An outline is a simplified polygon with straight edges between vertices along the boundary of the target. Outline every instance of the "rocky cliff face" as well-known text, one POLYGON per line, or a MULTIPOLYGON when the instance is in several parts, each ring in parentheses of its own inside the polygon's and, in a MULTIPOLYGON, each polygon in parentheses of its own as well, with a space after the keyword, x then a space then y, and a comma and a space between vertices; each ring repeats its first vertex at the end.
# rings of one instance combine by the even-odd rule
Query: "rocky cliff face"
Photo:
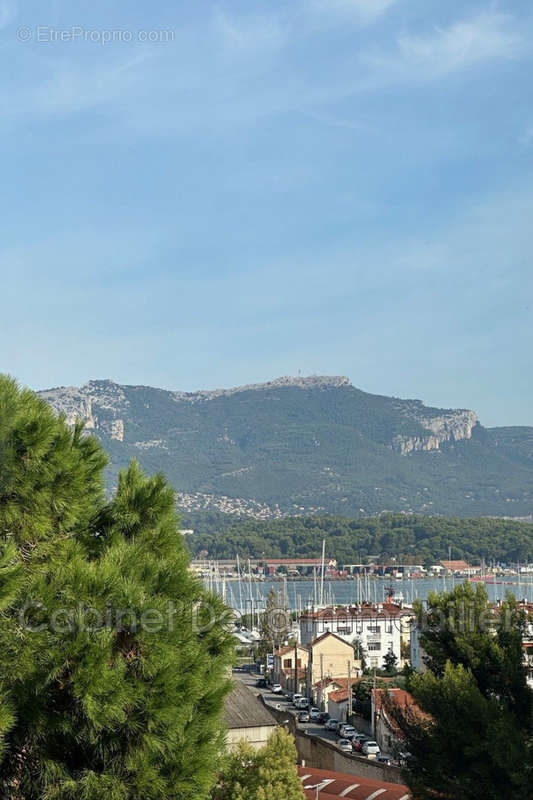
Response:
MULTIPOLYGON (((125 427, 130 409, 130 403, 122 386, 110 380, 90 381, 81 387, 60 387, 39 392, 40 396, 49 403, 59 413, 65 414, 67 423, 72 426, 78 420, 84 421, 87 430, 102 433, 117 441, 124 441, 125 427)), ((293 387, 304 389, 349 386, 350 382, 346 376, 311 376, 309 377, 282 377, 263 384, 251 384, 233 388, 192 392, 169 392, 168 396, 173 398, 176 402, 199 403, 242 392, 293 387)), ((159 448, 169 449, 163 439, 135 442, 135 446, 141 449, 159 448)))
POLYGON ((430 417, 416 416, 416 421, 428 431, 427 435, 416 436, 396 435, 393 439, 393 448, 404 455, 414 451, 425 451, 438 450, 443 442, 453 442, 471 438, 473 429, 478 423, 477 415, 473 411, 467 410, 459 410, 446 413, 440 416, 430 417))
MULTIPOLYGON (((76 420, 83 420, 88 430, 102 433, 117 441, 124 442, 125 424, 131 407, 124 388, 110 380, 90 381, 80 388, 74 387, 62 387, 41 392, 40 396, 52 405, 58 413, 64 413, 68 424, 73 425, 76 420)), ((428 416, 423 413, 424 406, 418 401, 407 401, 402 413, 405 418, 416 423, 428 432, 417 435, 396 434, 391 440, 392 448, 403 455, 416 451, 438 450, 443 443, 469 439, 478 420, 474 412, 467 410, 448 411, 436 416, 428 416)), ((302 389, 317 389, 351 387, 349 379, 344 376, 326 376, 292 377, 285 376, 263 384, 251 384, 235 388, 207 391, 167 393, 177 402, 202 403, 244 392, 273 390, 291 387, 302 389)), ((142 449, 158 448, 168 449, 164 438, 147 441, 135 442, 135 446, 142 449)))
POLYGON ((192 392, 174 392, 173 395, 176 400, 194 402, 213 399, 224 396, 228 396, 247 391, 260 391, 290 387, 305 389, 318 388, 337 388, 351 385, 349 378, 345 376, 319 376, 299 377, 283 376, 272 381, 256 384, 251 384, 225 389, 208 390, 192 392))
POLYGON ((182 509, 213 509, 255 516, 275 516, 279 514, 330 513, 356 516, 385 510, 434 514, 528 516, 533 507, 533 428, 489 430, 480 426, 473 411, 429 408, 419 400, 368 394, 353 386, 345 376, 282 377, 268 383, 212 391, 174 392, 143 386, 122 386, 111 381, 91 381, 81 387, 55 388, 40 394, 58 412, 64 413, 68 424, 84 419, 88 433, 96 433, 111 456, 106 475, 109 491, 116 486, 119 470, 135 458, 149 474, 162 470, 176 490, 182 509))
POLYGON ((104 381, 90 381, 80 388, 74 387, 61 387, 40 392, 40 396, 49 403, 59 413, 65 414, 66 420, 69 425, 73 425, 78 420, 84 421, 87 430, 98 432, 99 431, 118 441, 124 441, 124 415, 130 405, 121 386, 109 380, 104 381))

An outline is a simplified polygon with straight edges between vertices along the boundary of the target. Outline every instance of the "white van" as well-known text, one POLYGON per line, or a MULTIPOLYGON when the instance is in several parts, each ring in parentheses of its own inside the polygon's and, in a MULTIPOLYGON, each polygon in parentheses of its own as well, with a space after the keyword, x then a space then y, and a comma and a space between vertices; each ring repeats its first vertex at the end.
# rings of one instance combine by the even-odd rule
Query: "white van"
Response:
POLYGON ((297 702, 303 697, 303 695, 299 693, 295 693, 293 694, 292 695, 292 701, 294 706, 296 706, 297 702))
POLYGON ((294 704, 298 711, 299 710, 307 710, 309 707, 309 702, 306 698, 302 697, 300 697, 294 704))

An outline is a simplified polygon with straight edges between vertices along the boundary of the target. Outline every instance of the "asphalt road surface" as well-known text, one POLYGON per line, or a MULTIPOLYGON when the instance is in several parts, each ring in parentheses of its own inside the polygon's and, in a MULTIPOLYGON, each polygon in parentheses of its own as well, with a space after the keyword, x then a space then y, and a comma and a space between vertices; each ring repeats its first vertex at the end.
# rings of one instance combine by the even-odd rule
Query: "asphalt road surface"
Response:
MULTIPOLYGON (((268 688, 264 689, 256 687, 256 683, 261 676, 257 673, 252 673, 237 671, 233 673, 234 677, 241 680, 253 689, 256 694, 261 694, 264 698, 266 703, 274 708, 278 706, 289 715, 296 717, 298 711, 292 706, 292 702, 284 695, 275 694, 268 688)), ((297 727, 312 734, 335 743, 338 739, 335 733, 325 729, 324 725, 312 722, 300 723, 296 721, 297 727)))

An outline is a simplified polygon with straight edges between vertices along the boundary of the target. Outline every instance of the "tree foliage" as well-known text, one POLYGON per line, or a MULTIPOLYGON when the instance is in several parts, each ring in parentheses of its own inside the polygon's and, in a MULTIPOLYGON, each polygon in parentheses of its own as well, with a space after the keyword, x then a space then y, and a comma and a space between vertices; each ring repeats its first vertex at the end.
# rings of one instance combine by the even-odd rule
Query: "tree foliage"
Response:
POLYGON ((397 657, 393 651, 389 650, 385 655, 383 659, 384 665, 384 671, 389 674, 396 673, 398 661, 397 657))
POLYGON ((297 754, 293 738, 283 727, 278 727, 271 735, 266 746, 257 752, 246 742, 242 740, 226 759, 219 780, 219 785, 213 794, 213 800, 304 800, 304 793, 296 768, 297 754))
POLYGON ((530 800, 533 781, 532 738, 533 734, 533 693, 527 686, 522 653, 522 638, 525 620, 511 595, 496 613, 490 608, 485 588, 466 584, 448 593, 430 595, 427 616, 419 604, 418 611, 422 645, 429 671, 409 677, 410 688, 419 706, 428 716, 421 718, 418 713, 389 706, 402 731, 409 756, 406 768, 406 778, 416 800, 493 800, 505 796, 513 800, 530 800))
POLYGON ((204 800, 215 780, 215 767, 223 742, 221 711, 228 684, 224 677, 233 657, 233 643, 227 631, 227 611, 218 598, 209 596, 187 571, 188 556, 178 531, 173 491, 160 475, 147 479, 135 462, 121 475, 114 499, 104 502, 102 472, 106 458, 95 439, 84 435, 79 426, 72 430, 43 403, 5 378, 0 378, 0 648, 2 655, 0 663, 0 795, 11 800, 121 800, 204 800))
POLYGON ((278 592, 272 587, 268 593, 264 611, 261 615, 259 628, 261 636, 261 640, 258 649, 258 655, 261 660, 265 660, 267 654, 272 652, 280 647, 281 643, 288 637, 290 628, 290 615, 285 606, 285 602, 278 592))
MULTIPOLYGON (((398 676, 387 680, 383 680, 379 677, 374 676, 364 678, 355 682, 352 692, 353 696, 353 712, 367 720, 371 720, 371 698, 373 689, 380 689, 384 691, 393 688, 404 688, 405 683, 402 676, 398 676)), ((383 669, 379 675, 384 676, 383 669)))
POLYGON ((386 559, 396 558, 399 563, 411 563, 429 566, 449 557, 466 560, 473 564, 480 564, 481 560, 507 563, 533 559, 533 525, 509 520, 484 518, 478 519, 450 518, 386 513, 381 515, 356 519, 330 515, 320 515, 309 517, 287 517, 264 521, 212 513, 189 514, 187 525, 195 530, 195 535, 186 538, 194 558, 204 551, 211 558, 234 558, 237 551, 243 558, 282 557, 321 557, 322 539, 327 538, 327 555, 336 559, 339 564, 360 563, 371 555, 386 559))

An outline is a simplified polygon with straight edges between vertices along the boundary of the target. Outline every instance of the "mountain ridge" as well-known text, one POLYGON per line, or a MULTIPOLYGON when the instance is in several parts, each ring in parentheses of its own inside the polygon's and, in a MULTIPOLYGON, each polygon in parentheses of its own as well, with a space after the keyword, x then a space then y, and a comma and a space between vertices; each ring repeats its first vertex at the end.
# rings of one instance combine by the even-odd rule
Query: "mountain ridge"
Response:
POLYGON ((89 381, 81 387, 58 387, 38 393, 58 412, 64 413, 68 424, 83 418, 88 431, 97 434, 110 454, 109 484, 112 489, 119 469, 135 456, 148 472, 163 470, 175 486, 179 503, 188 510, 210 507, 242 513, 257 506, 261 517, 292 513, 346 513, 353 515, 391 511, 468 515, 530 515, 533 509, 533 428, 483 428, 475 412, 468 409, 441 409, 424 405, 422 401, 370 394, 353 386, 346 376, 285 376, 260 384, 192 392, 171 391, 144 386, 123 386, 109 379, 89 381))

